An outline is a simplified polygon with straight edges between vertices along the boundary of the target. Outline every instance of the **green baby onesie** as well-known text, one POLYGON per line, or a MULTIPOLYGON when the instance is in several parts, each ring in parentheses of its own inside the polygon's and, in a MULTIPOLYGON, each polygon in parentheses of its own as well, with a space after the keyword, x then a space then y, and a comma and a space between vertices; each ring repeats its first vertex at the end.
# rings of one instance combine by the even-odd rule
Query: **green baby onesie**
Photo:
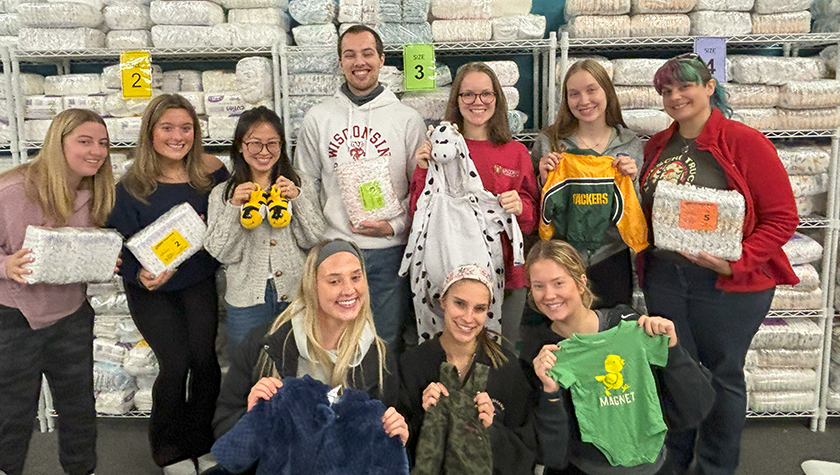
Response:
POLYGON ((665 366, 668 355, 668 338, 663 335, 651 337, 633 321, 623 321, 617 326, 595 334, 575 334, 560 343, 561 350, 554 352, 558 359, 548 374, 564 387, 571 390, 573 403, 583 441, 595 445, 613 466, 632 466, 655 461, 662 447, 667 428, 664 422, 656 386, 650 365, 665 366))

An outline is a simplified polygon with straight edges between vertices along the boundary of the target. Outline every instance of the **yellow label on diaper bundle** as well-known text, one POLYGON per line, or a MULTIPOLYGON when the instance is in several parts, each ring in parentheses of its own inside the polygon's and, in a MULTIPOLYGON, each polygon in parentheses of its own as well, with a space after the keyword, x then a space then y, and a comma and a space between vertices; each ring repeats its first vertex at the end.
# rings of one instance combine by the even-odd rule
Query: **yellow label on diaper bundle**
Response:
POLYGON ((370 211, 384 207, 385 203, 381 187, 379 181, 371 181, 359 185, 359 190, 364 211, 370 211))
POLYGON ((152 250, 164 265, 168 265, 176 258, 190 247, 189 242, 175 229, 174 229, 157 243, 152 246, 152 250))

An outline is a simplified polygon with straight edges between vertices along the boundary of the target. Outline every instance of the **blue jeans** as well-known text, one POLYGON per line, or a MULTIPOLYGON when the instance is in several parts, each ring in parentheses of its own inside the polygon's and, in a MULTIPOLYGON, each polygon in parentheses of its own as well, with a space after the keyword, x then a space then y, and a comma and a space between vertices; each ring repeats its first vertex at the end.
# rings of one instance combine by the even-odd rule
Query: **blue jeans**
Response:
POLYGON ((659 315, 674 321, 680 344, 696 359, 712 372, 716 398, 710 413, 696 430, 669 432, 666 440, 669 455, 665 465, 674 473, 685 473, 694 456, 697 471, 705 475, 731 475, 735 473, 739 461, 741 435, 744 425, 747 401, 744 374, 745 357, 752 339, 769 310, 775 289, 746 293, 725 292, 716 288, 717 273, 690 263, 684 263, 646 253, 643 291, 650 315, 659 315))
POLYGON ((229 304, 225 301, 224 305, 226 310, 227 320, 226 327, 229 347, 231 350, 240 344, 248 333, 254 328, 267 321, 275 318, 288 307, 289 302, 280 302, 277 298, 277 294, 273 280, 269 279, 266 282, 264 303, 248 307, 236 307, 229 304))
POLYGON ((371 306, 378 336, 384 340, 390 352, 396 355, 400 354, 403 345, 403 341, 416 343, 417 339, 413 315, 413 307, 408 279, 398 275, 404 251, 404 245, 382 249, 371 249, 363 250, 367 277, 371 299, 371 306))

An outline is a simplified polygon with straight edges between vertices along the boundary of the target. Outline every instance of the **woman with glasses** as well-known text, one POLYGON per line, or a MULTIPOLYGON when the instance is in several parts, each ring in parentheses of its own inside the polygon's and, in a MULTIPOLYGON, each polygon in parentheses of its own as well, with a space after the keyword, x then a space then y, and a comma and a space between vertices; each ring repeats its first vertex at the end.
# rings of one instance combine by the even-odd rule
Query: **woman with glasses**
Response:
MULTIPOLYGON (((225 266, 227 283, 224 301, 227 318, 227 334, 230 348, 237 346, 252 328, 279 315, 295 296, 305 257, 303 249, 312 248, 320 239, 326 225, 312 183, 294 170, 287 155, 281 119, 272 111, 263 106, 243 112, 235 130, 231 151, 232 177, 214 188, 209 197, 208 232, 205 242, 205 249, 225 266), (277 227, 267 218, 249 230, 241 224, 241 209, 250 201, 254 191, 263 190, 271 198, 272 186, 275 194, 289 201, 286 210, 277 210, 291 214, 291 220, 287 226, 277 227)), ((272 214, 276 210, 265 210, 272 214)))
MULTIPOLYGON (((532 233, 536 227, 539 195, 528 152, 524 145, 513 140, 508 126, 506 101, 499 82, 493 70, 482 62, 471 62, 461 67, 454 79, 444 119, 456 124, 463 135, 479 176, 485 189, 497 195, 501 206, 509 213, 515 216, 523 234, 532 233)), ((505 267, 505 294, 501 320, 503 336, 514 346, 519 340, 519 326, 525 301, 527 281, 522 267, 513 267, 512 246, 506 236, 502 236, 505 267)), ((432 148, 431 143, 427 141, 414 153, 418 164, 410 185, 412 212, 416 207, 417 199, 423 191, 432 148)))
POLYGON ((662 98, 664 109, 675 120, 671 127, 653 136, 646 144, 640 184, 643 208, 652 231, 651 210, 658 183, 664 180, 708 188, 737 191, 744 197, 745 209, 741 257, 731 262, 701 252, 697 254, 679 253, 658 248, 654 240, 644 254, 643 285, 648 311, 674 321, 680 341, 690 353, 712 372, 716 398, 710 414, 699 427, 695 443, 695 432, 669 434, 669 458, 675 473, 684 473, 694 455, 696 473, 720 475, 735 473, 738 464, 741 433, 745 419, 746 395, 743 369, 749 345, 770 307, 776 285, 798 283, 782 248, 797 228, 798 218, 790 183, 773 145, 761 132, 728 118, 732 114, 723 89, 712 76, 704 62, 695 55, 685 55, 668 60, 654 75, 654 86, 662 98))
MULTIPOLYGON (((565 76, 562 87, 562 102, 555 122, 540 133, 531 151, 531 156, 540 185, 545 184, 548 173, 554 169, 561 159, 561 153, 570 150, 582 150, 589 154, 613 157, 613 167, 622 175, 635 179, 642 162, 642 145, 635 133, 628 129, 622 118, 620 105, 613 85, 606 70, 595 60, 587 59, 572 63, 565 76)), ((621 238, 616 224, 610 224, 602 245, 593 251, 578 249, 587 266, 586 272, 594 294, 599 296, 594 308, 610 308, 620 304, 630 305, 632 298, 632 271, 630 250, 621 238)))

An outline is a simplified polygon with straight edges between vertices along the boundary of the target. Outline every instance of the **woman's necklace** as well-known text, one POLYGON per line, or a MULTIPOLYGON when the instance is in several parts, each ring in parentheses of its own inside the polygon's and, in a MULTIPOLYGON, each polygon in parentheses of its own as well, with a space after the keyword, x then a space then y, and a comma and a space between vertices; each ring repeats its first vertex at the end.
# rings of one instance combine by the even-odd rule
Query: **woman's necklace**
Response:
POLYGON ((687 139, 681 135, 679 135, 680 139, 682 140, 683 146, 681 151, 681 155, 686 156, 687 156, 690 149, 695 140, 691 139, 687 139))
POLYGON ((447 353, 446 356, 447 362, 451 363, 456 368, 460 380, 463 380, 466 373, 471 366, 477 352, 473 351, 466 363, 462 365, 457 364, 454 357, 447 353))
POLYGON ((600 147, 603 142, 608 141, 611 134, 611 129, 606 136, 602 136, 593 144, 591 144, 585 140, 581 135, 576 135, 577 140, 588 149, 593 150, 597 152, 601 152, 604 151, 600 147))

